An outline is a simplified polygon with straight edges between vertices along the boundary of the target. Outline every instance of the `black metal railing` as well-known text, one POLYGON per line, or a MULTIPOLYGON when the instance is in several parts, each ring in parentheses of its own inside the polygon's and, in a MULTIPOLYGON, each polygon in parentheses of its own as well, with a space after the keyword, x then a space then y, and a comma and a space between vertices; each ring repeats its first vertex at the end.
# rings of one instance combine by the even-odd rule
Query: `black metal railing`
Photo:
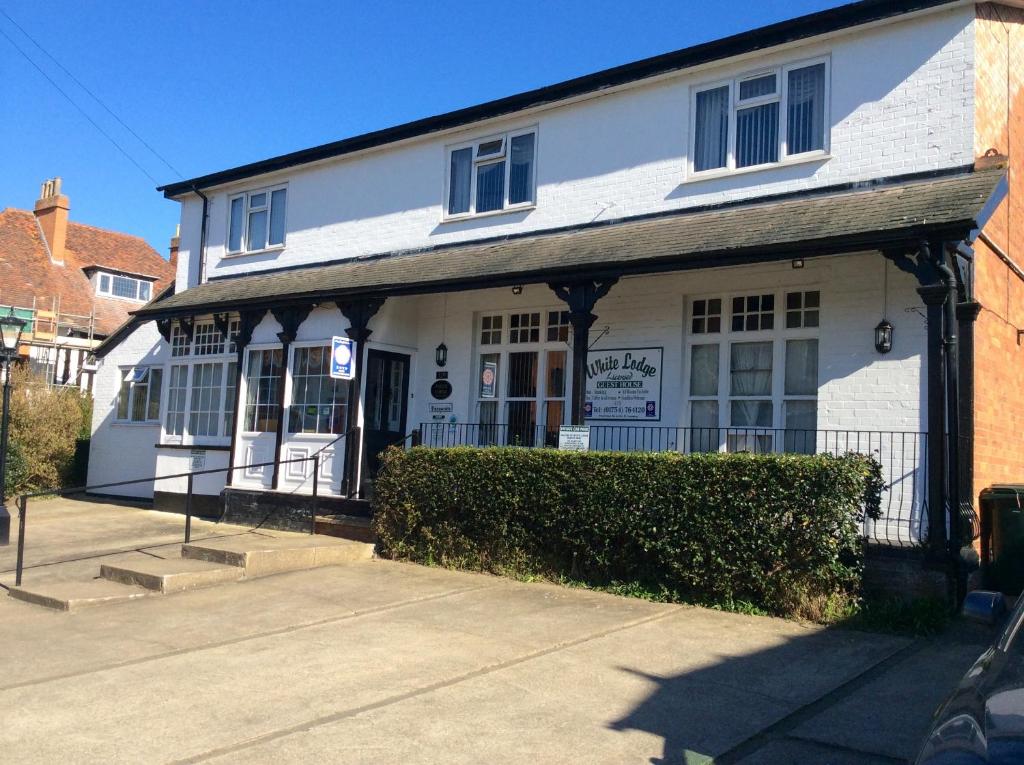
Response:
MULTIPOLYGON (((22 585, 28 505, 30 499, 42 497, 67 497, 107 489, 120 488, 137 484, 171 480, 186 479, 184 539, 185 544, 191 542, 192 508, 194 492, 194 478, 201 476, 218 474, 238 470, 272 467, 277 471, 283 465, 312 462, 312 477, 309 533, 314 534, 318 507, 321 453, 355 435, 358 443, 359 427, 350 429, 319 449, 311 455, 289 459, 220 467, 106 483, 71 487, 59 487, 19 495, 16 501, 19 512, 16 564, 16 586, 22 585)), ((341 483, 342 496, 350 496, 351 490, 349 483, 351 476, 346 474, 341 483)))
MULTIPOLYGON (((874 543, 898 546, 918 545, 925 537, 927 526, 926 481, 927 453, 927 434, 923 432, 752 428, 670 427, 631 425, 590 425, 589 449, 593 451, 694 452, 750 452, 754 453, 841 454, 852 452, 874 456, 881 465, 886 486, 882 498, 882 515, 878 520, 865 520, 864 533, 874 543)), ((422 445, 435 447, 480 446, 558 447, 558 428, 537 425, 477 423, 449 423, 427 422, 418 426, 422 445)))

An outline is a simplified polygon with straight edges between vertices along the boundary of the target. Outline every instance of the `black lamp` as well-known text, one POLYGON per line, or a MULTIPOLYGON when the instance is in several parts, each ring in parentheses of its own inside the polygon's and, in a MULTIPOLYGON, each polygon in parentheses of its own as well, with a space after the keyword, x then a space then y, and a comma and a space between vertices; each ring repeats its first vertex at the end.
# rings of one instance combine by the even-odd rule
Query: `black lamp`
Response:
POLYGON ((438 367, 442 367, 446 366, 447 360, 447 354, 448 350, 446 345, 443 342, 437 346, 435 353, 435 362, 438 367))
POLYGON ((14 314, 14 308, 11 307, 7 316, 0 317, 0 372, 3 376, 3 410, 0 422, 0 547, 9 544, 10 534, 10 515, 6 508, 6 468, 8 440, 10 400, 10 371, 11 363, 18 353, 20 338, 26 322, 14 314))
POLYGON ((874 343, 877 352, 881 354, 889 353, 892 349, 893 345, 893 326, 887 319, 883 319, 875 328, 874 333, 874 343))

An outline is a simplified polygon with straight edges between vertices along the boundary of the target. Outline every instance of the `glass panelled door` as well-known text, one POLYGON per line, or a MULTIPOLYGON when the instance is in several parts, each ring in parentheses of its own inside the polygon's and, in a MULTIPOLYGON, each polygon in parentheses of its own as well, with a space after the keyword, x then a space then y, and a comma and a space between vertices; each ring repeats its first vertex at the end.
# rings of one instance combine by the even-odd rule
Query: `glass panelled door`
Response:
POLYGON ((378 469, 380 453, 389 445, 399 440, 405 435, 406 427, 410 361, 409 355, 372 349, 367 350, 364 428, 364 441, 365 459, 371 481, 378 469))
MULTIPOLYGON (((250 348, 246 353, 244 381, 245 389, 242 425, 236 457, 236 465, 243 466, 258 463, 272 462, 280 409, 280 384, 283 361, 283 352, 281 348, 250 348)), ((270 487, 274 470, 269 467, 246 468, 236 473, 236 481, 243 485, 270 487)))

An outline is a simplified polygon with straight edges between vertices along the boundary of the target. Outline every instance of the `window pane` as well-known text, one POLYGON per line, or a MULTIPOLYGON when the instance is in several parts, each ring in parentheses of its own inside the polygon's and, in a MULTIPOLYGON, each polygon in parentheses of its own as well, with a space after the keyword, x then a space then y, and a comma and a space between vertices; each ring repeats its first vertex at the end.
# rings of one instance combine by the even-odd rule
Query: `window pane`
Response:
POLYGON ((785 394, 790 395, 815 395, 817 391, 818 363, 818 342, 815 338, 806 340, 789 340, 786 344, 785 377, 785 394))
POLYGON ((254 251, 264 249, 266 246, 267 210, 261 210, 263 211, 250 213, 249 218, 249 224, 247 236, 247 251, 254 251))
POLYGON ((269 244, 274 245, 278 245, 283 244, 285 236, 285 227, 286 189, 279 189, 272 192, 271 197, 271 210, 270 225, 269 244))
POLYGON ((246 408, 245 429, 250 432, 273 432, 277 430, 278 408, 278 383, 282 361, 282 349, 250 351, 248 368, 246 374, 246 408))
POLYGON ((739 99, 744 100, 776 94, 776 74, 766 75, 742 81, 739 87, 739 99))
POLYGON ((331 353, 328 345, 309 348, 296 348, 293 358, 293 376, 292 399, 289 411, 288 432, 295 433, 341 434, 346 428, 349 384, 345 381, 334 379, 329 376, 327 361, 331 353))
POLYGON ((106 274, 101 274, 100 277, 99 285, 100 292, 105 293, 109 293, 111 289, 111 277, 106 274))
POLYGON ((224 417, 224 430, 223 435, 228 436, 233 436, 234 432, 234 415, 237 378, 237 362, 232 361, 227 364, 226 372, 224 405, 223 409, 224 417))
POLYGON ((231 200, 230 212, 229 233, 228 249, 232 252, 237 252, 242 250, 242 236, 244 221, 244 197, 238 197, 231 200))
POLYGON ((509 419, 508 428, 508 444, 515 446, 533 446, 535 442, 536 424, 536 401, 513 401, 508 404, 509 419))
POLYGON ((148 384, 134 384, 133 389, 131 420, 134 422, 142 422, 146 420, 148 408, 148 384))
POLYGON ((731 426, 736 427, 747 427, 770 428, 772 424, 772 401, 765 401, 733 400, 731 404, 731 426))
POLYGON ((482 354, 481 359, 479 382, 479 397, 483 399, 494 399, 498 397, 498 393, 500 357, 500 354, 482 354))
POLYGON ((691 349, 690 384, 690 396, 713 396, 718 394, 719 364, 719 344, 710 344, 708 345, 694 345, 691 349))
POLYGON ((557 447, 558 443, 559 428, 563 422, 565 406, 564 401, 546 401, 545 424, 545 446, 557 447))
POLYGON ((150 372, 149 381, 149 399, 147 413, 147 420, 154 421, 159 421, 159 416, 162 382, 162 374, 163 370, 160 368, 152 368, 150 372))
POLYGON ((170 373, 167 412, 167 420, 165 428, 168 435, 180 436, 184 433, 185 409, 187 391, 188 367, 184 365, 171 366, 170 373))
POLYGON ((547 354, 547 378, 546 395, 550 397, 561 397, 565 395, 566 367, 566 359, 567 355, 565 351, 549 351, 547 354))
POLYGON ((787 153, 792 154, 824 149, 824 103, 825 67, 823 63, 790 71, 788 76, 787 153))
POLYGON ((451 152, 451 159, 449 189, 448 214, 454 214, 469 212, 472 160, 472 148, 468 147, 451 152))
POLYGON ((219 419, 222 408, 221 398, 223 365, 219 363, 204 363, 193 366, 189 420, 189 432, 194 436, 218 436, 219 419))
POLYGON ((778 144, 779 103, 775 102, 737 111, 736 167, 746 167, 778 161, 778 144))
POLYGON ((113 277, 113 285, 112 294, 119 297, 124 297, 133 299, 137 298, 137 293, 138 283, 135 279, 119 276, 113 277))
POLYGON ((722 87, 701 91, 696 94, 695 111, 694 167, 696 171, 725 167, 727 155, 729 96, 729 86, 722 87))
POLYGON ((477 166, 477 182, 476 213, 502 209, 504 200, 504 187, 505 161, 477 166))
POLYGON ((146 301, 150 300, 151 294, 151 287, 150 283, 139 281, 139 299, 146 301))
POLYGON ((508 358, 509 366, 508 397, 513 398, 535 397, 537 392, 537 375, 538 355, 535 351, 510 353, 508 358))
POLYGON ((717 451, 720 440, 720 433, 718 427, 719 413, 718 402, 713 400, 691 401, 691 413, 690 450, 701 452, 717 451))
POLYGON ((250 210, 265 207, 267 202, 267 196, 265 192, 264 193, 252 194, 249 199, 249 204, 250 210))
POLYGON ((117 409, 117 419, 122 420, 127 420, 129 408, 131 392, 131 381, 126 377, 122 381, 119 393, 117 409))
POLYGON ((758 342, 756 343, 736 343, 731 346, 731 382, 730 391, 733 396, 771 395, 773 351, 771 342, 758 342))
POLYGON ((785 401, 784 406, 784 414, 786 431, 784 439, 784 451, 791 453, 813 454, 816 450, 816 427, 817 401, 799 400, 797 401, 785 401))
POLYGON ((533 201, 533 185, 532 181, 533 171, 535 135, 531 133, 511 138, 511 144, 509 199, 510 204, 524 203, 533 201))

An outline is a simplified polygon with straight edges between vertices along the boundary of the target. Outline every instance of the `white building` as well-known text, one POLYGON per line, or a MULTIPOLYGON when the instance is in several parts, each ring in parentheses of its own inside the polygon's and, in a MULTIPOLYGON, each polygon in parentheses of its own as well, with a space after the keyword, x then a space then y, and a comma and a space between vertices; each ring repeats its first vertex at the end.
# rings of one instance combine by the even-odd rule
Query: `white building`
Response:
MULTIPOLYGON (((311 456, 319 452, 321 511, 364 512, 380 449, 414 434, 428 444, 555 444, 560 425, 589 424, 591 448, 704 450, 875 451, 886 465, 888 516, 871 532, 879 542, 919 542, 928 522, 993 480, 1007 480, 971 438, 986 422, 973 387, 975 317, 1004 271, 1015 280, 1011 234, 998 226, 1012 197, 1004 154, 1018 161, 988 103, 1007 94, 989 25, 1020 25, 1021 13, 1008 5, 868 0, 473 107, 162 187, 182 205, 180 255, 175 290, 136 312, 137 322, 100 347, 90 484, 225 468, 196 478, 194 508, 241 517, 265 512, 277 521, 309 510, 294 497, 312 493, 311 456), (328 376, 333 336, 355 340, 357 378, 351 385, 328 376), (132 423, 118 414, 141 395, 152 418, 132 423), (959 325, 960 354, 947 351, 959 325)), ((186 478, 96 490, 157 499, 157 507, 182 508, 186 478)), ((982 314, 976 332, 1010 332, 982 314)), ((944 548, 944 521, 929 539, 944 548)))

